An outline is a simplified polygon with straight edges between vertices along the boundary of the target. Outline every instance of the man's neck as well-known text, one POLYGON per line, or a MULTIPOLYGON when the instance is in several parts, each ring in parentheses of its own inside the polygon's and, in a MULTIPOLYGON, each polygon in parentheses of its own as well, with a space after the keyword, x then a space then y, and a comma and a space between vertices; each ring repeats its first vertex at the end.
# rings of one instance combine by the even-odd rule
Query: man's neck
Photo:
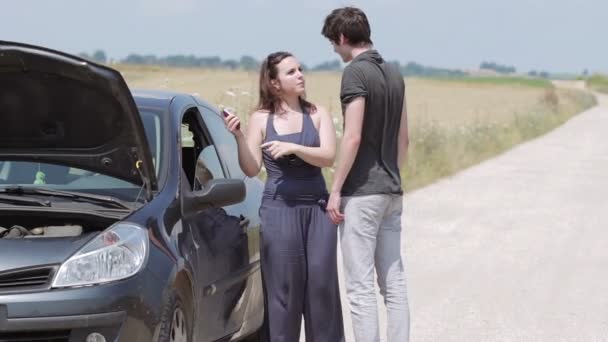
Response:
POLYGON ((354 59, 361 54, 372 49, 372 45, 368 44, 367 45, 355 47, 353 47, 351 51, 352 59, 354 59))

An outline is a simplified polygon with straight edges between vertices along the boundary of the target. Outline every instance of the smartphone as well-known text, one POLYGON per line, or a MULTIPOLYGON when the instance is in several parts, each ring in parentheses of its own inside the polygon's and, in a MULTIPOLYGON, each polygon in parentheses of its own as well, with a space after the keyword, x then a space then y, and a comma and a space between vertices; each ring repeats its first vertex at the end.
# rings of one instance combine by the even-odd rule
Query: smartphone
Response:
MULTIPOLYGON (((229 114, 227 110, 226 109, 222 109, 222 113, 224 117, 227 117, 229 114)), ((237 124, 236 129, 239 130, 240 130, 240 124, 241 123, 237 124)))

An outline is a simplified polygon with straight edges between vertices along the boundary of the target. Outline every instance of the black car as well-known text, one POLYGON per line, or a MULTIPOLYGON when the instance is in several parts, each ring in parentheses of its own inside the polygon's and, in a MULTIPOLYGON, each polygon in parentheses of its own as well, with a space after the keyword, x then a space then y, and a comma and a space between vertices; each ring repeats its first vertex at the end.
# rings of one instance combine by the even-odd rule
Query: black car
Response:
POLYGON ((263 320, 263 300, 259 262, 259 207, 263 185, 259 179, 246 177, 239 168, 235 139, 227 130, 217 109, 195 96, 164 92, 130 92, 120 73, 110 68, 53 50, 18 43, 0 42, 0 341, 104 342, 175 341, 227 341, 255 338, 263 320))

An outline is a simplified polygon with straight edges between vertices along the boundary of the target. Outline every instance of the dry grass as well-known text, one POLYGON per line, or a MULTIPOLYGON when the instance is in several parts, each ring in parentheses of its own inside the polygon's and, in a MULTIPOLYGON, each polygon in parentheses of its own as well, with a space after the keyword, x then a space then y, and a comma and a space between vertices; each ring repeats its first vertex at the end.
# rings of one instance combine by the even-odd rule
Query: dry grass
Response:
MULTIPOLYGON (((505 118, 510 119, 511 113, 526 109, 535 104, 544 91, 542 88, 503 85, 482 84, 463 82, 420 79, 407 79, 407 96, 410 119, 413 123, 419 121, 439 121, 456 124, 489 118, 499 121, 505 118)), ((258 76, 256 72, 247 72, 223 70, 191 69, 170 68, 146 66, 118 66, 131 88, 168 89, 190 93, 198 93, 203 98, 213 103, 234 107, 241 115, 249 113, 256 104, 258 76), (227 95, 230 91, 237 96, 227 95)), ((315 103, 325 107, 341 120, 341 110, 338 94, 340 82, 340 73, 311 73, 306 76, 308 98, 315 103)))
POLYGON ((608 93, 608 75, 596 74, 587 79, 587 83, 590 88, 597 91, 605 93, 608 93))
MULTIPOLYGON (((411 141, 407 165, 402 174, 407 189, 415 189, 501 153, 522 142, 539 136, 562 124, 574 115, 596 104, 594 97, 583 91, 547 88, 525 106, 507 106, 510 110, 498 110, 487 107, 486 115, 476 115, 460 121, 434 119, 430 120, 418 120, 410 131, 411 141)), ((515 103, 521 101, 516 97, 511 97, 515 103)), ((521 94, 523 100, 531 94, 521 94)), ((480 98, 479 102, 484 103, 487 98, 480 98)))
MULTIPOLYGON (((411 141, 410 156, 403 176, 408 190, 419 187, 497 154, 521 142, 544 133, 562 123, 570 117, 595 103, 592 97, 581 92, 554 89, 550 85, 509 82, 489 82, 419 79, 406 79, 411 141)), ((214 104, 232 107, 245 119, 257 102, 257 73, 225 70, 188 69, 142 66, 120 66, 116 68, 121 70, 130 87, 135 88, 168 89, 197 94, 214 104)), ((340 80, 340 73, 309 73, 306 78, 308 99, 319 105, 326 107, 335 116, 336 126, 340 130, 342 116, 338 95, 340 80)), ((332 170, 325 170, 326 178, 330 179, 332 170)))

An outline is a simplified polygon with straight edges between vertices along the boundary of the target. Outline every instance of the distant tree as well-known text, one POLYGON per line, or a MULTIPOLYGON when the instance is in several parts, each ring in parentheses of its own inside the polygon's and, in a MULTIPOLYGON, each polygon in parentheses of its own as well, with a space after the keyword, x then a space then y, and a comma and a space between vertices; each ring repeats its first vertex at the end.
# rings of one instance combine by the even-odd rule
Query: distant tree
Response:
POLYGON ((229 60, 223 61, 222 64, 223 67, 233 70, 237 69, 239 67, 239 63, 235 60, 231 59, 229 60))
POLYGON ((154 55, 148 55, 130 54, 120 62, 128 64, 160 64, 156 56, 154 55))
POLYGON ((501 65, 494 62, 487 62, 485 61, 480 64, 480 69, 492 70, 498 72, 496 73, 506 74, 515 73, 516 71, 515 67, 511 66, 501 65))
POLYGON ((313 71, 338 71, 342 69, 342 65, 340 61, 336 59, 337 60, 328 61, 321 63, 317 65, 312 68, 313 71))
POLYGON ((181 67, 187 67, 196 66, 196 59, 197 58, 192 55, 171 55, 160 59, 161 60, 161 64, 165 65, 181 67))
POLYGON ((428 76, 429 73, 427 69, 426 71, 424 66, 415 62, 410 62, 405 65, 405 66, 401 68, 401 70, 404 75, 413 76, 428 76))
POLYGON ((428 67, 415 62, 410 62, 404 66, 400 67, 401 73, 405 76, 410 76, 433 77, 462 77, 468 74, 460 70, 449 69, 432 67, 428 67))
POLYGON ((201 57, 200 60, 200 66, 203 67, 207 67, 216 68, 222 66, 222 61, 220 57, 218 56, 213 56, 211 57, 201 57))
POLYGON ((534 70, 531 71, 530 72, 529 70, 528 75, 532 77, 536 77, 538 76, 538 72, 534 70))
POLYGON ((547 71, 541 71, 539 74, 540 77, 543 78, 547 79, 551 76, 550 75, 547 71))
POLYGON ((101 63, 105 63, 107 62, 107 58, 106 53, 102 50, 96 50, 93 54, 91 58, 96 62, 101 63))
POLYGON ((390 61, 387 63, 395 65, 398 69, 402 69, 401 68, 400 62, 395 60, 396 61, 390 61))
POLYGON ((241 57, 240 62, 240 67, 246 70, 257 70, 259 66, 260 63, 254 58, 250 56, 246 55, 245 55, 241 57))
POLYGON ((92 59, 90 55, 89 54, 85 52, 82 52, 78 54, 79 57, 90 60, 92 59))

